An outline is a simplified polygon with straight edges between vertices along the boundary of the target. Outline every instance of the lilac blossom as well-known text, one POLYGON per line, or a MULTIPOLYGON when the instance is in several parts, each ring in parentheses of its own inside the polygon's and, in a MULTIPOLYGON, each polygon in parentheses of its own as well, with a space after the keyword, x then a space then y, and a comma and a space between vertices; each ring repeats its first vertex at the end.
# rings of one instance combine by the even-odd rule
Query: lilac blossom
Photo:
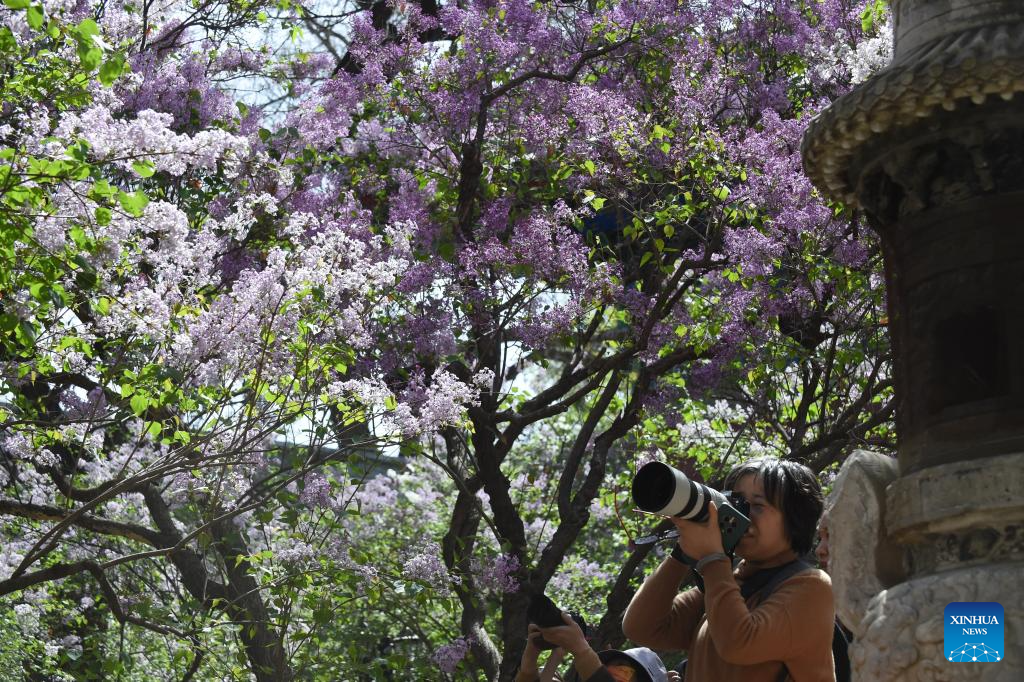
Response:
POLYGON ((441 549, 438 543, 432 541, 426 543, 421 547, 416 548, 415 552, 402 564, 402 573, 404 577, 424 583, 438 590, 443 594, 447 593, 454 580, 441 559, 441 549))
POLYGON ((308 506, 315 508, 328 506, 331 501, 331 487, 328 481, 322 474, 316 472, 312 472, 304 478, 304 485, 301 497, 302 502, 308 506))
POLYGON ((245 139, 220 130, 204 130, 190 136, 175 133, 170 127, 174 118, 169 114, 146 110, 139 111, 135 118, 125 121, 115 120, 110 110, 98 107, 63 116, 54 134, 64 137, 80 136, 89 143, 91 153, 99 160, 110 159, 130 171, 135 160, 149 161, 158 169, 174 175, 182 175, 188 168, 212 169, 218 161, 224 160, 230 173, 236 170, 239 162, 248 154, 249 145, 245 139))
POLYGON ((516 576, 520 568, 519 558, 509 554, 500 554, 488 561, 481 562, 476 572, 477 582, 480 587, 499 593, 515 593, 520 587, 518 578, 516 576))
POLYGON ((437 649, 431 657, 441 670, 448 674, 453 674, 460 663, 469 652, 471 641, 464 637, 460 637, 447 644, 437 649))

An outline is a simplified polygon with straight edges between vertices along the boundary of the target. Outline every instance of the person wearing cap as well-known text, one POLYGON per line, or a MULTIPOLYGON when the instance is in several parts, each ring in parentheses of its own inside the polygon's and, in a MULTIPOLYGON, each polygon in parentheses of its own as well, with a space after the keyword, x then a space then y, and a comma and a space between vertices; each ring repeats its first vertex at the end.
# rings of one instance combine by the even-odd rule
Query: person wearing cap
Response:
POLYGON ((574 668, 582 682, 679 682, 681 678, 675 672, 669 673, 657 654, 645 647, 629 649, 623 651, 612 649, 596 652, 589 644, 583 632, 567 613, 562 613, 565 625, 545 628, 541 628, 534 624, 529 625, 526 647, 515 682, 547 682, 560 679, 555 669, 567 652, 573 656, 574 668), (556 646, 543 670, 538 672, 538 660, 541 649, 536 645, 536 639, 541 638, 556 646))

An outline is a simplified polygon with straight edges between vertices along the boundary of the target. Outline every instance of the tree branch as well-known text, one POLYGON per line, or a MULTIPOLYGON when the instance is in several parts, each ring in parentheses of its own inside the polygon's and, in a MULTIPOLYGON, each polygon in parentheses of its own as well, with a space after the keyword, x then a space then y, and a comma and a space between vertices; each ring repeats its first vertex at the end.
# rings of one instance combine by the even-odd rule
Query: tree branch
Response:
MULTIPOLYGON (((118 522, 87 514, 82 514, 73 519, 73 526, 101 534, 122 537, 156 547, 160 546, 163 536, 158 532, 140 525, 118 522)), ((26 503, 0 498, 0 514, 12 515, 35 520, 60 521, 70 518, 67 510, 52 506, 26 503)))

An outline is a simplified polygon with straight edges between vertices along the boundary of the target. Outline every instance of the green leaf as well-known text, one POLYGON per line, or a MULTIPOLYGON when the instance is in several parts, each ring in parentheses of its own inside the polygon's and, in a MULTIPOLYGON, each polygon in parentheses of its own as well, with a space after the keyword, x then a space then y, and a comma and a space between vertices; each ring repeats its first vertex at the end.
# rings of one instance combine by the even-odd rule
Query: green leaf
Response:
POLYGON ((596 167, 593 161, 588 159, 584 163, 583 165, 590 175, 594 175, 596 171, 596 167))
POLYGON ((140 217, 143 213, 149 202, 148 197, 141 190, 129 194, 122 191, 118 192, 118 201, 125 212, 134 217, 140 217))
POLYGON ((37 5, 35 6, 31 6, 27 9, 26 16, 27 22, 32 29, 37 30, 42 28, 44 21, 44 13, 41 5, 37 5))
POLYGON ((67 148, 66 153, 68 157, 84 163, 88 161, 88 155, 89 145, 85 140, 80 140, 67 148))
POLYGON ((98 278, 94 271, 82 270, 75 277, 76 284, 83 290, 93 288, 98 280, 98 278))
POLYGON ((147 397, 140 393, 136 393, 131 397, 130 406, 136 416, 140 416, 147 408, 149 404, 149 401, 147 397))
POLYGON ((655 124, 652 131, 652 138, 658 139, 669 138, 673 137, 673 133, 669 130, 665 128, 658 124, 655 124))
POLYGON ((100 64, 103 54, 101 49, 95 47, 77 50, 82 68, 88 72, 95 70, 100 64))
POLYGON ((148 178, 155 174, 155 166, 150 160, 139 160, 132 163, 133 170, 142 178, 148 178))
POLYGON ((454 242, 450 240, 443 240, 438 246, 438 253, 446 262, 454 262, 455 260, 456 248, 454 242))
POLYGON ((99 27, 93 19, 87 18, 75 26, 70 32, 79 42, 87 42, 91 43, 93 37, 100 34, 99 27))
POLYGON ((12 31, 7 27, 0 27, 0 53, 12 53, 17 47, 17 42, 13 35, 12 31))
POLYGON ((29 286, 29 290, 31 297, 36 300, 42 302, 49 299, 50 289, 46 284, 37 282, 29 286))
POLYGON ((11 9, 16 10, 24 9, 28 7, 30 3, 29 0, 3 0, 5 6, 11 9))
POLYGON ((117 190, 105 179, 101 179, 93 184, 89 191, 90 198, 97 199, 109 199, 113 197, 117 194, 117 190))
POLYGON ((104 62, 99 70, 98 77, 102 84, 108 87, 114 83, 120 75, 124 73, 126 69, 126 64, 124 55, 120 53, 116 53, 104 62))
POLYGON ((860 15, 862 31, 865 33, 871 33, 876 23, 884 16, 887 4, 886 0, 873 0, 866 5, 860 15))
POLYGON ((95 216, 97 224, 101 226, 109 225, 112 218, 112 213, 111 209, 99 205, 95 210, 95 216))
POLYGON ((592 200, 592 205, 595 210, 601 210, 604 206, 606 202, 606 198, 596 197, 592 200))

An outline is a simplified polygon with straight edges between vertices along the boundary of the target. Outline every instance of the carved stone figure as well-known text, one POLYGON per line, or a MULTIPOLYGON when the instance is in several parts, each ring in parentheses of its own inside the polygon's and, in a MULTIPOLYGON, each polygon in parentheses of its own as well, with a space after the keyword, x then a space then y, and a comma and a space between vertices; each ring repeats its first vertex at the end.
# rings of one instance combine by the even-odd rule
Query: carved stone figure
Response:
POLYGON ((868 610, 868 603, 878 592, 899 582, 905 575, 903 552, 888 536, 885 520, 886 488, 898 475, 896 460, 882 454, 866 451, 856 451, 843 463, 828 498, 825 511, 829 526, 829 572, 832 579, 837 615, 858 640, 863 634, 861 622, 868 610))

